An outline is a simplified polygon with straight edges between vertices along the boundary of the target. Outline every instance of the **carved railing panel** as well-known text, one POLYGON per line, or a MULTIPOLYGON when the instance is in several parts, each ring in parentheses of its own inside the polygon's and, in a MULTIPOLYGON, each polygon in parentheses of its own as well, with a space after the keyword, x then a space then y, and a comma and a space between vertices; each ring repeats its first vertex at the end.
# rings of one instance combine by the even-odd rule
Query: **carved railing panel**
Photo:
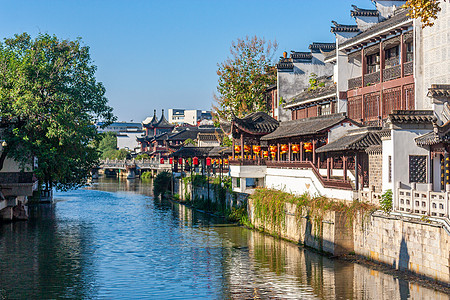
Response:
POLYGON ((383 80, 384 82, 399 78, 401 77, 401 67, 400 65, 396 65, 398 66, 391 67, 383 70, 383 80))
POLYGON ((367 85, 375 84, 380 82, 380 71, 378 71, 376 72, 364 75, 364 84, 367 85))
POLYGON ((413 73, 413 61, 409 61, 409 62, 404 63, 404 74, 405 76, 412 75, 413 73))
POLYGON ((362 87, 362 77, 357 77, 348 80, 348 89, 350 90, 362 87))

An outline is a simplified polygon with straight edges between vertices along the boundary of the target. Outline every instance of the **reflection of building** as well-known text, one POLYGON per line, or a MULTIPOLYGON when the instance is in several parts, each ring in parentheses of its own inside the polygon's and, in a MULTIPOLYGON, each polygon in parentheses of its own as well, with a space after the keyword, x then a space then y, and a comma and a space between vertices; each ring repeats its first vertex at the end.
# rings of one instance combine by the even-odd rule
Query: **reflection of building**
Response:
MULTIPOLYGON (((168 121, 173 124, 189 124, 195 126, 199 125, 203 121, 211 121, 212 119, 211 111, 194 110, 178 109, 169 109, 168 114, 168 121)), ((207 124, 210 125, 212 124, 207 124)))

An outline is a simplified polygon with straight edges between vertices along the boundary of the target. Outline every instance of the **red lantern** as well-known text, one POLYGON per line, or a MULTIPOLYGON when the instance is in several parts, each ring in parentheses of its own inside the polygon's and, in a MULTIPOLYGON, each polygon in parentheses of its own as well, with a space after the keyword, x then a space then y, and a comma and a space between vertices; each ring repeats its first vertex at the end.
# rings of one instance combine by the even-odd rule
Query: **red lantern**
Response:
POLYGON ((164 164, 164 158, 160 158, 160 164, 164 164))
POLYGON ((228 165, 228 159, 224 159, 224 164, 227 165, 228 165))
POLYGON ((244 145, 244 152, 248 152, 247 153, 251 151, 251 147, 248 145, 244 145))
POLYGON ((211 159, 212 158, 208 157, 206 159, 206 164, 207 166, 211 166, 211 159))
POLYGON ((305 152, 312 152, 313 150, 313 146, 311 142, 307 142, 309 143, 305 143, 304 146, 305 152))
POLYGON ((178 164, 181 165, 183 164, 183 159, 180 157, 178 160, 178 164))
POLYGON ((198 163, 198 158, 196 157, 193 158, 193 163, 194 165, 198 165, 199 161, 198 163))
POLYGON ((283 154, 288 152, 289 150, 289 148, 287 144, 282 144, 280 147, 281 153, 283 154))
POLYGON ((278 148, 277 146, 270 146, 270 152, 272 153, 276 153, 278 148))
POLYGON ((257 145, 254 145, 253 148, 253 152, 259 154, 261 151, 261 146, 257 145))
POLYGON ((241 150, 241 146, 237 145, 235 145, 234 150, 235 148, 235 152, 240 152, 241 150))
POLYGON ((169 162, 172 166, 173 162, 173 158, 171 156, 169 159, 169 162))
POLYGON ((264 158, 268 158, 269 154, 269 151, 263 151, 263 154, 264 158))
POLYGON ((292 147, 292 152, 295 153, 299 153, 300 151, 300 145, 298 144, 293 144, 292 147))
POLYGON ((185 161, 186 164, 189 164, 189 158, 186 158, 185 161))

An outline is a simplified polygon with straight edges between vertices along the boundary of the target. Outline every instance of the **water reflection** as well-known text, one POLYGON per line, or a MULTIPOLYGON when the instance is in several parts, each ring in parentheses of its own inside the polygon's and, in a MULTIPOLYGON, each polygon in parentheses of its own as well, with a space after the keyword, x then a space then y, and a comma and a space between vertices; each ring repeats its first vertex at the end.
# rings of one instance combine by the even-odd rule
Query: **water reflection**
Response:
POLYGON ((31 211, 32 219, 28 222, 0 225, 0 299, 49 299, 62 298, 83 299, 88 298, 177 299, 418 299, 448 299, 448 295, 407 282, 398 280, 392 276, 363 266, 326 258, 314 252, 260 233, 225 223, 223 219, 193 211, 186 207, 169 201, 153 198, 151 184, 141 184, 137 181, 107 179, 95 183, 84 190, 56 194, 58 201, 55 205, 34 207, 31 211))

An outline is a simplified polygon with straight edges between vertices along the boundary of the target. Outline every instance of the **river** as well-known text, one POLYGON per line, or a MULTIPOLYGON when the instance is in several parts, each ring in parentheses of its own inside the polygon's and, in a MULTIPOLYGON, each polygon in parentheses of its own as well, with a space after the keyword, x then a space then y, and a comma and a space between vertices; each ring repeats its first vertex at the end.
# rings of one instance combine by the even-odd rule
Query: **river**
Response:
POLYGON ((153 198, 150 183, 145 184, 138 181, 119 181, 115 179, 105 179, 85 189, 55 193, 55 204, 30 206, 30 221, 0 225, 0 299, 449 299, 447 295, 360 265, 328 258, 293 244, 250 230, 226 223, 221 219, 200 213, 178 204, 153 198))

